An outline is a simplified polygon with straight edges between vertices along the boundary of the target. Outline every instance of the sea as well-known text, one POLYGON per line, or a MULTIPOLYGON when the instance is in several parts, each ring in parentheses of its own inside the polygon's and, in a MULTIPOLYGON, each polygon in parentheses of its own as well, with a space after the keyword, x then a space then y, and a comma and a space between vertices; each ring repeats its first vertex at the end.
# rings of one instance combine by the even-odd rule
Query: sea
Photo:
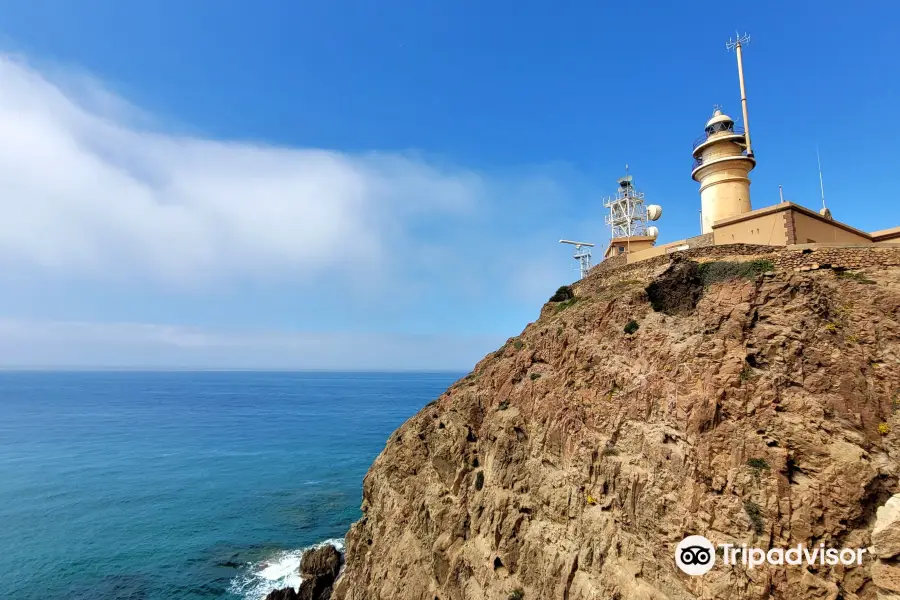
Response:
POLYGON ((325 542, 341 546, 348 527, 359 518, 363 476, 393 431, 460 377, 463 373, 219 372, 0 372, 0 600, 42 600, 51 596, 73 600, 261 600, 271 590, 300 584, 298 568, 303 551, 325 542))

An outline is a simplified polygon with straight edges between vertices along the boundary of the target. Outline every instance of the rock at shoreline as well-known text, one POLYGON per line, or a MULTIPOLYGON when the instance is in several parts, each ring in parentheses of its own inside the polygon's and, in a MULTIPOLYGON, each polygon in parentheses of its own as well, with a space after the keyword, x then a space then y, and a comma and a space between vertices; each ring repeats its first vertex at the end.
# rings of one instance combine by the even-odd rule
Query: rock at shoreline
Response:
POLYGON ((341 553, 332 545, 328 544, 318 548, 305 552, 302 557, 299 571, 302 578, 302 582, 298 592, 291 587, 273 591, 267 596, 265 600, 329 600, 332 593, 332 587, 341 567, 343 560, 341 553))

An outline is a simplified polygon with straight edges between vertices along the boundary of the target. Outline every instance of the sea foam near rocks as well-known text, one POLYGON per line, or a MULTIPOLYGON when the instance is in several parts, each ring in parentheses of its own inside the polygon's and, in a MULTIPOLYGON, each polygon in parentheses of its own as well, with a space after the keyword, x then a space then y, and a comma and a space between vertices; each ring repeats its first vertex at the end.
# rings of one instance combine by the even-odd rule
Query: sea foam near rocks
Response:
POLYGON ((344 550, 344 539, 328 539, 318 544, 302 549, 283 551, 266 560, 254 563, 248 563, 241 573, 230 582, 229 592, 247 600, 263 600, 271 591, 290 587, 298 591, 302 580, 299 569, 302 558, 305 552, 328 545, 332 545, 343 554, 344 550))

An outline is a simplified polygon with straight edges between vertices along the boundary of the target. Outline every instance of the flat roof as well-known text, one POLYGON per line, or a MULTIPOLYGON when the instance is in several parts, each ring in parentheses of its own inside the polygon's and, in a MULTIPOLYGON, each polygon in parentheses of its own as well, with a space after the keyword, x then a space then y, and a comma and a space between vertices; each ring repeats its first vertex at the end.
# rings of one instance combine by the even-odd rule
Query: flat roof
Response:
POLYGON ((774 205, 754 210, 737 216, 719 220, 713 223, 712 228, 714 229, 721 226, 733 224, 752 219, 769 214, 790 210, 794 210, 804 215, 834 226, 851 232, 866 238, 872 238, 874 234, 870 234, 835 219, 829 219, 810 209, 790 202, 783 202, 774 205))

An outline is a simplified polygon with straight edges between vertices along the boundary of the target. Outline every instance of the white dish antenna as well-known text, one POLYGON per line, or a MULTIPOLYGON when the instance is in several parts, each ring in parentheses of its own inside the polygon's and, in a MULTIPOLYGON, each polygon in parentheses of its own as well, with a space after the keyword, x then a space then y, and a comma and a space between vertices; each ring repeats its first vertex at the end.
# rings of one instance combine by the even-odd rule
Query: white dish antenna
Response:
POLYGON ((646 231, 646 235, 650 237, 655 240, 658 236, 659 232, 658 228, 654 226, 649 226, 646 231))
POLYGON ((648 205, 646 209, 647 211, 647 216, 649 220, 654 221, 658 220, 662 214, 662 207, 659 205, 648 205))

